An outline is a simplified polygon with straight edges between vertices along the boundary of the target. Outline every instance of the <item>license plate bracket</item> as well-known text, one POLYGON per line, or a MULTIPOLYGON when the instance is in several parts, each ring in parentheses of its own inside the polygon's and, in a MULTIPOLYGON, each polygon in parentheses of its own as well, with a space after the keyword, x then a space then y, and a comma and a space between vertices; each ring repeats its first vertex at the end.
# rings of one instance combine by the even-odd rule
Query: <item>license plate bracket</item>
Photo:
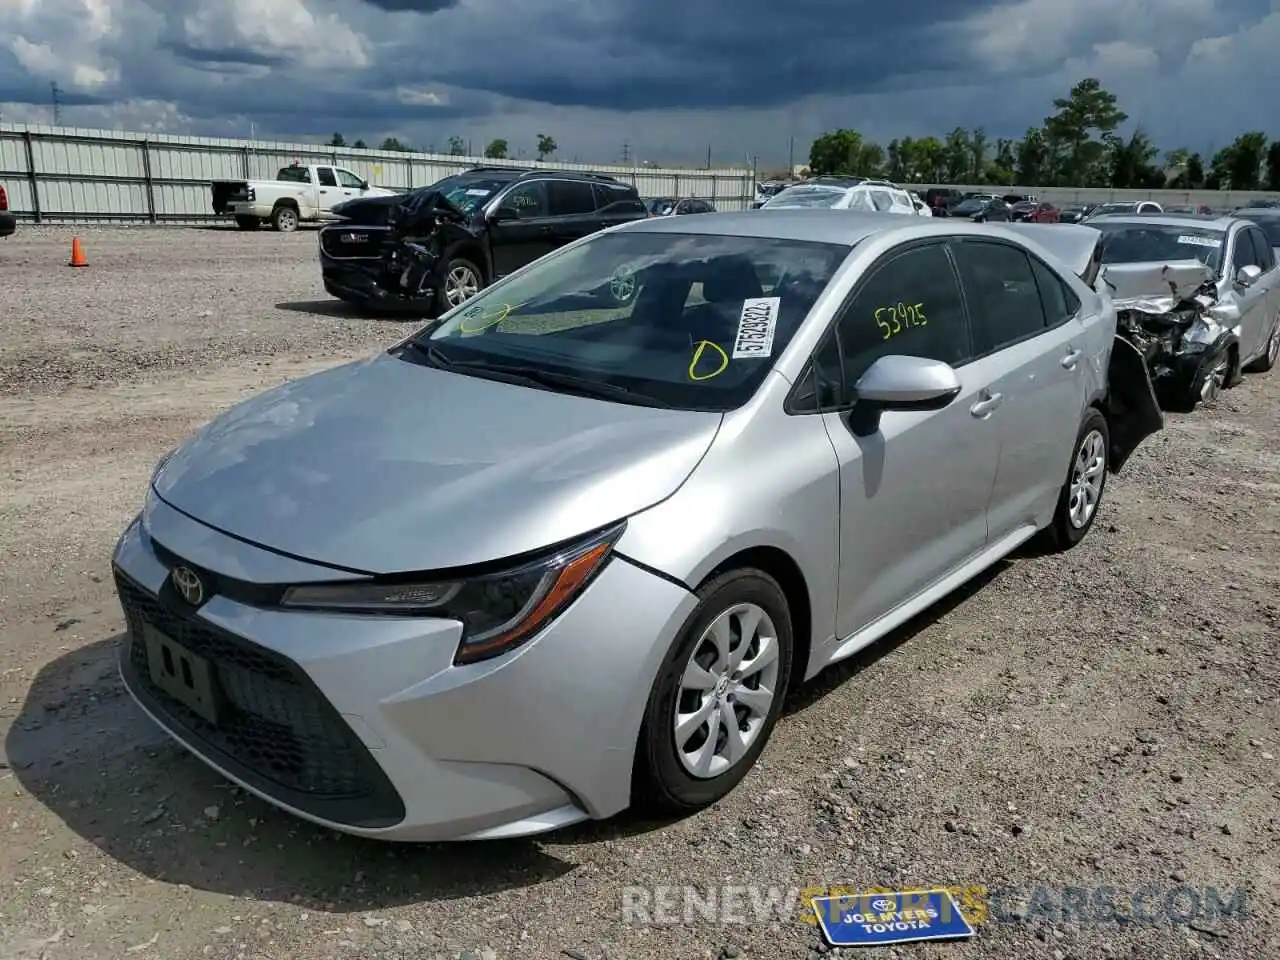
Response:
POLYGON ((150 677, 158 688, 211 724, 217 725, 220 712, 217 687, 213 669, 206 659, 193 653, 171 638, 149 625, 143 625, 142 636, 147 652, 150 677))

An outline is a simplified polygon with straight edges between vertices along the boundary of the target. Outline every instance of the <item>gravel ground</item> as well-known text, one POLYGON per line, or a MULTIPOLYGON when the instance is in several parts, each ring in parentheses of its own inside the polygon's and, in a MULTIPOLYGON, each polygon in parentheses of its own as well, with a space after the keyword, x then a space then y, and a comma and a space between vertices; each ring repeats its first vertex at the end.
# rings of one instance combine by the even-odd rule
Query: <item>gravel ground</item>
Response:
POLYGON ((820 938, 785 902, 771 913, 759 900, 805 886, 981 886, 995 899, 972 941, 864 951, 867 957, 1130 958, 1280 956, 1280 765, 1280 581, 1276 545, 1280 506, 1280 374, 1253 376, 1213 408, 1171 420, 1110 484, 1104 512, 1088 541, 1064 556, 1019 556, 847 666, 830 671, 795 699, 758 768, 726 802, 680 823, 648 824, 627 816, 534 841, 404 848, 354 840, 309 827, 236 790, 159 735, 122 692, 112 661, 124 625, 107 574, 113 540, 138 506, 153 461, 196 425, 250 392, 390 344, 409 329, 402 323, 354 318, 323 295, 312 235, 169 228, 81 228, 89 269, 69 270, 70 231, 24 227, 0 247, 0 794, 0 957, 63 958, 557 958, 809 957, 820 938), (714 922, 676 902, 649 925, 627 921, 623 887, 685 886, 702 895, 753 885, 714 922), (1125 922, 1099 915, 1109 887, 1124 912, 1126 892, 1146 887, 1150 913, 1125 922), (1096 907, 1083 916, 1062 914, 1065 887, 1085 888, 1096 907), (1246 896, 1242 913, 1213 916, 1210 890, 1246 896))

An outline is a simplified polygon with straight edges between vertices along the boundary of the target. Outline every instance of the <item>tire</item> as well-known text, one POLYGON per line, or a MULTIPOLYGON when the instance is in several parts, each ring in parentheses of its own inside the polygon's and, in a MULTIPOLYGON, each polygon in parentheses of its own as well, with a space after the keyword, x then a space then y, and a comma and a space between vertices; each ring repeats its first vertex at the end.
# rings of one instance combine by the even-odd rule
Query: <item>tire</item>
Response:
POLYGON ((1280 316, 1278 316, 1274 323, 1263 355, 1253 360, 1243 371, 1250 373, 1264 373, 1270 371, 1275 365, 1280 356, 1280 316))
POLYGON ((467 259, 459 257, 449 259, 446 270, 444 289, 440 291, 441 313, 469 299, 485 287, 484 274, 474 263, 467 259), (468 288, 470 292, 462 295, 458 300, 451 291, 456 289, 455 282, 464 274, 470 274, 472 279, 468 288))
POLYGON ((1185 385, 1181 399, 1181 405, 1186 412, 1190 412, 1203 403, 1216 401, 1223 391, 1233 385, 1237 378, 1233 368, 1232 354, 1229 348, 1220 348, 1209 355, 1199 364, 1185 385))
POLYGON ((1082 541, 1091 529, 1103 500, 1109 467, 1110 437, 1107 421, 1100 411, 1091 407, 1081 423, 1072 451, 1065 481, 1061 490, 1052 522, 1046 530, 1046 541, 1050 549, 1060 552, 1070 549, 1082 541), (1087 504, 1090 490, 1092 494, 1092 508, 1077 509, 1082 503, 1087 504))
POLYGON ((272 213, 271 222, 274 229, 279 232, 295 232, 298 228, 300 220, 298 211, 291 207, 282 205, 275 208, 272 213))
POLYGON ((235 220, 237 227, 241 230, 256 230, 260 228, 261 222, 260 218, 253 216, 236 216, 235 220))
MULTIPOLYGON (((638 740, 633 785, 633 805, 654 815, 685 814, 707 807, 729 793, 751 769, 767 743, 783 707, 792 665, 793 636, 789 607, 783 591, 773 578, 756 569, 739 569, 714 578, 697 591, 700 601, 664 660, 650 694, 638 740), (753 696, 764 712, 753 712, 744 701, 731 702, 734 686, 721 681, 715 689, 682 690, 683 680, 696 654, 701 665, 710 664, 713 678, 722 659, 709 635, 713 625, 727 618, 740 627, 735 652, 742 651, 741 627, 737 612, 762 615, 759 632, 747 641, 754 650, 759 637, 772 635, 776 658, 759 670, 745 674, 746 688, 738 688, 739 697, 772 686, 772 699, 753 696), (721 718, 728 707, 739 721, 750 720, 752 728, 745 752, 732 761, 723 755, 728 743, 718 743, 725 729, 721 718), (704 748, 710 740, 707 723, 693 722, 679 746, 675 722, 677 708, 693 713, 699 700, 722 706, 710 708, 717 739, 709 752, 704 748), (692 754, 709 754, 713 763, 696 776, 696 764, 682 756, 681 745, 692 754), (763 676, 754 689, 750 686, 763 676)), ((759 654, 746 650, 748 665, 759 654)))

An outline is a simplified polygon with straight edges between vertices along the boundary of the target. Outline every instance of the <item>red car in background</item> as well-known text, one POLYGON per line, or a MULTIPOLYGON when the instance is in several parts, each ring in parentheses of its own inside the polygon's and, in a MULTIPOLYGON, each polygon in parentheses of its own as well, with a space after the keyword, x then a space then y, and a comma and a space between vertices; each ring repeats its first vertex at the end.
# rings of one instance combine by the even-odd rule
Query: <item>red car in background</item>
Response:
POLYGON ((16 229, 16 216, 9 211, 9 202, 7 192, 4 187, 0 184, 0 237, 6 237, 12 235, 16 229))
POLYGON ((1043 201, 1023 201, 1013 205, 1010 218, 1013 221, 1047 223, 1059 223, 1061 218, 1061 211, 1051 203, 1043 201))

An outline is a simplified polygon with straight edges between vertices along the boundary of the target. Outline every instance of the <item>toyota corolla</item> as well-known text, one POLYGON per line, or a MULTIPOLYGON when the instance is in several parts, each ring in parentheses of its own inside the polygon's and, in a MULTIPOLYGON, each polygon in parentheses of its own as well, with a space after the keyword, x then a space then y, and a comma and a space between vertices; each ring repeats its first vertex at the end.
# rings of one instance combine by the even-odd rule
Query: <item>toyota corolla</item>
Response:
POLYGON ((1088 263, 1092 233, 1076 265, 1008 227, 845 211, 803 210, 648 219, 593 235, 532 263, 381 354, 280 386, 236 406, 194 434, 156 467, 141 512, 120 537, 112 566, 129 629, 120 669, 132 697, 176 740, 228 778, 291 813, 349 833, 394 840, 473 839, 534 834, 641 805, 692 812, 729 793, 764 750, 789 689, 863 648, 1038 534, 1063 549, 1084 539, 1097 517, 1107 478, 1162 421, 1140 355, 1116 336, 1115 309, 1077 275, 1088 263))

